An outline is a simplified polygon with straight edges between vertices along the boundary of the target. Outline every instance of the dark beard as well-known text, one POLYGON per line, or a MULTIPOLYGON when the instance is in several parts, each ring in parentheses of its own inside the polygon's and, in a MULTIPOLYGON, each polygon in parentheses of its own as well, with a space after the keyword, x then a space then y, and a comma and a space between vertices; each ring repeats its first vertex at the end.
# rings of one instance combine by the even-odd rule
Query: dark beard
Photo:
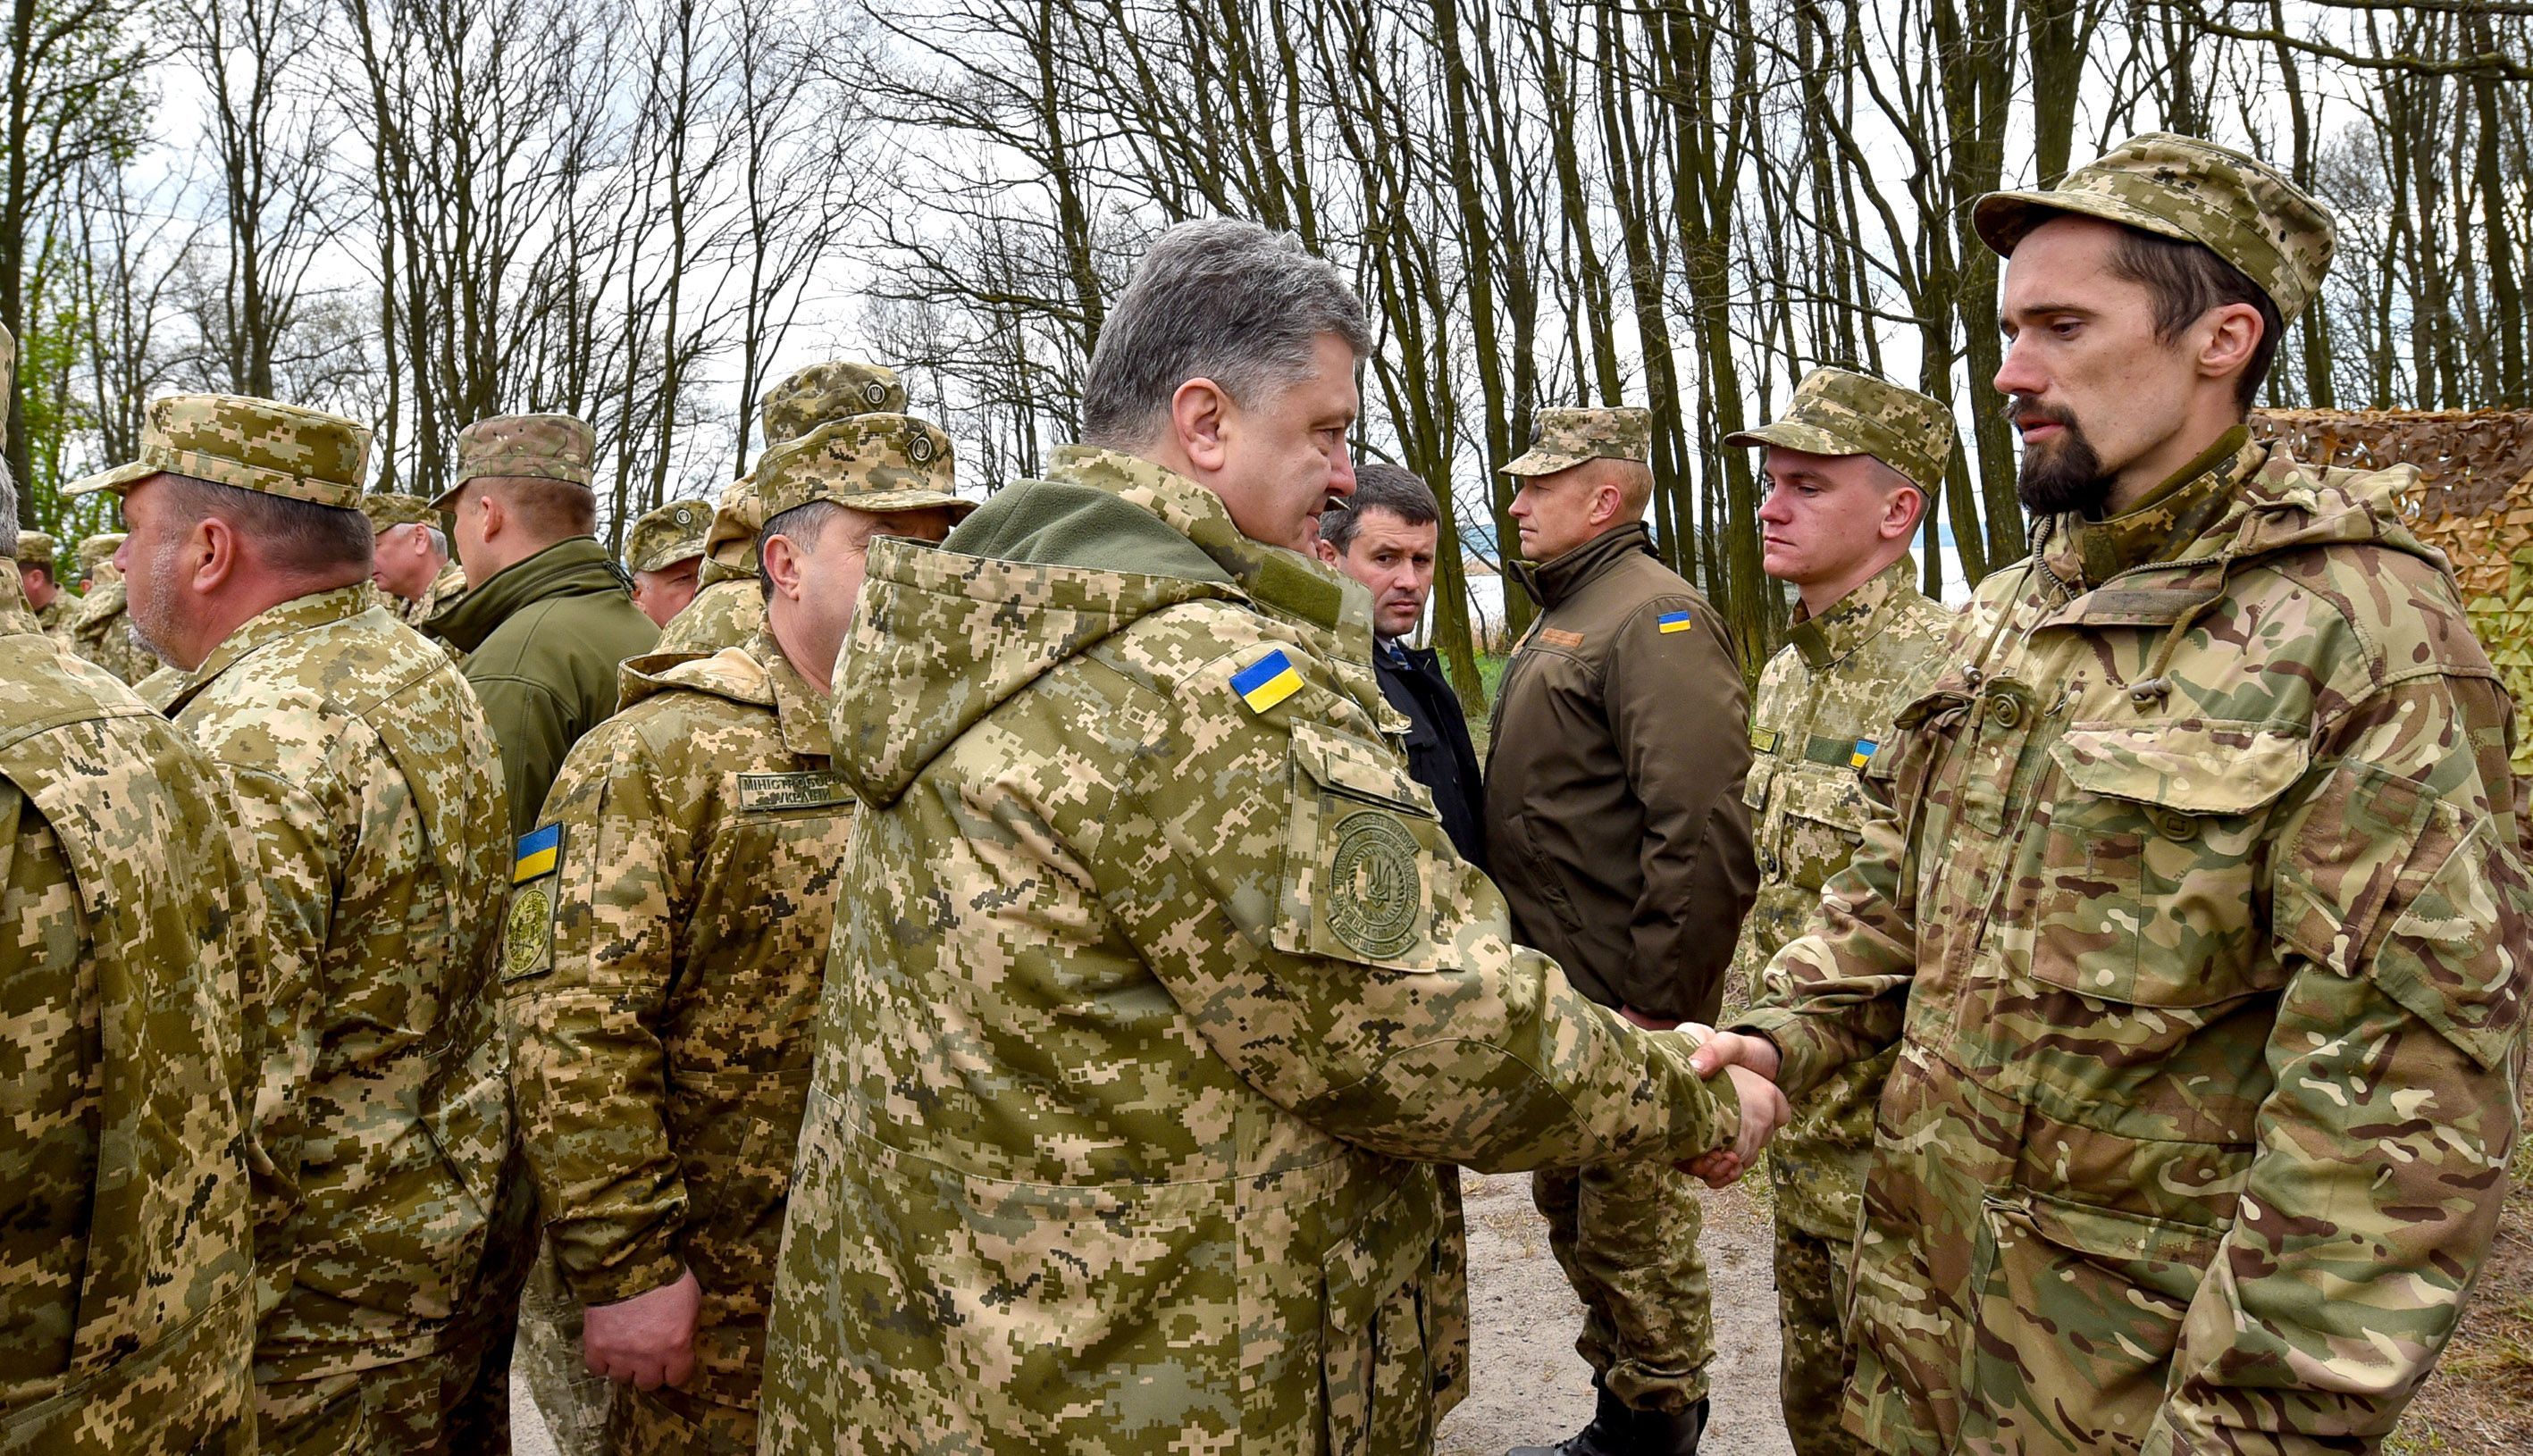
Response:
POLYGON ((2018 481, 2018 496, 2027 510, 2035 516, 2074 511, 2096 515, 2107 499, 2110 483, 2103 475, 2100 458, 2071 412, 2017 396, 2009 399, 2007 416, 2036 415, 2062 428, 2059 438, 2046 446, 2025 445, 2018 481))

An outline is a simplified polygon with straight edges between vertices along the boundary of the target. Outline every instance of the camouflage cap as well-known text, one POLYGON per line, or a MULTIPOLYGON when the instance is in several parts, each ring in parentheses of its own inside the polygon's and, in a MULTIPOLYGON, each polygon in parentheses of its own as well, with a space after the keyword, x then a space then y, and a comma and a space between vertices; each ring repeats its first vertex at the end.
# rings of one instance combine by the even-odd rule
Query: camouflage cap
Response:
POLYGON ((75 557, 84 570, 90 570, 109 561, 126 538, 125 533, 105 533, 87 537, 76 547, 75 557))
POLYGON ((456 468, 449 487, 430 502, 434 508, 445 510, 465 485, 478 478, 518 478, 551 480, 587 489, 593 485, 596 444, 593 428, 578 418, 562 414, 499 415, 475 422, 460 432, 456 443, 456 468))
POLYGON ((715 514, 712 503, 698 499, 681 499, 669 502, 639 518, 628 533, 625 556, 627 567, 634 572, 656 571, 704 553, 706 539, 715 514))
POLYGON ((827 500, 858 510, 880 512, 945 507, 963 515, 975 505, 955 495, 952 445, 947 436, 931 424, 901 414, 874 414, 823 424, 806 436, 765 451, 755 476, 767 520, 812 500, 827 500))
POLYGON ((22 531, 18 537, 17 559, 22 566, 53 568, 59 545, 49 534, 31 531, 22 531))
POLYGON ((371 437, 370 428, 342 417, 255 397, 215 394, 170 394, 151 400, 145 413, 138 460, 78 480, 63 489, 64 495, 82 495, 104 491, 124 492, 156 473, 168 472, 226 486, 335 508, 357 509, 371 437))
POLYGON ((2024 237, 2053 214, 2074 213, 2101 218, 2158 235, 2201 244, 2239 269, 2270 297, 2284 321, 2292 321, 2316 293, 2333 256, 2335 227, 2331 213, 2323 205, 2259 158, 2194 138, 2159 132, 2133 137, 2047 190, 1992 193, 1978 199, 1971 216, 1978 237, 2000 256, 2009 256, 2024 237))
POLYGON ((1503 475, 1536 476, 1558 472, 1596 458, 1613 458, 1644 462, 1649 458, 1651 420, 1648 410, 1636 407, 1601 407, 1593 408, 1542 408, 1536 411, 1529 451, 1502 468, 1503 475))
POLYGON ((1721 443, 1730 446, 1777 446, 1823 455, 1871 455, 1931 494, 1939 487, 1953 450, 1955 424, 1948 410, 1935 399, 1875 378, 1838 368, 1821 368, 1805 376, 1781 420, 1727 436, 1721 443))
POLYGON ((362 496, 358 506, 371 522, 375 535, 400 525, 413 524, 442 527, 442 517, 423 498, 414 495, 395 493, 373 493, 362 496))
POLYGON ((792 374, 768 392, 761 410, 761 433, 767 448, 800 437, 822 425, 863 414, 903 414, 908 403, 905 388, 896 373, 881 366, 839 360, 810 366, 792 374))
POLYGON ((753 472, 726 486, 717 503, 705 545, 708 561, 753 578, 757 568, 756 542, 766 516, 753 472))

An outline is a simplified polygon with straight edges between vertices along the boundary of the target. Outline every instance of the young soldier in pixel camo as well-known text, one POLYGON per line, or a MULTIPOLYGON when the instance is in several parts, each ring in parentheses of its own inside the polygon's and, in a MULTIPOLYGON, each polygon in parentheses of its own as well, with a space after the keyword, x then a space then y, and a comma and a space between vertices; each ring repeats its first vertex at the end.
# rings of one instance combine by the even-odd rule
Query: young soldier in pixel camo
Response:
POLYGON ((1893 800, 1824 898, 1822 922, 1778 957, 1783 993, 1700 1055, 1776 1072, 1795 1093, 1896 1042, 1855 1268, 1853 1429, 1883 1451, 2268 1452, 2374 1449, 2432 1367, 2490 1245, 2517 1129, 2528 900, 2506 772, 2512 715, 2442 562, 2399 524, 2401 475, 2314 469, 2250 440, 2241 421, 2282 327, 2312 297, 2330 256, 2329 215, 2262 162, 2195 140, 2154 133, 2126 143, 2048 192, 1988 196, 1973 214, 1981 238, 2005 255, 2003 390, 2026 442, 2021 493, 2037 517, 2033 556, 1981 582, 1937 683, 1902 713, 1889 775, 1893 800))
MULTIPOLYGON (((1734 955, 1734 980, 1755 990, 1776 951, 1803 930, 1818 908, 1821 888, 1855 852, 1866 811, 1862 782, 1897 712, 1931 680, 1953 613, 1917 591, 1907 543, 1942 482, 1955 432, 1946 408, 1928 397, 1846 370, 1822 369, 1804 379, 1785 419, 1726 437, 1725 445, 1762 445, 1769 492, 1760 509, 1764 569, 1801 592, 1789 642, 1766 667, 1754 699, 1751 737, 1755 760, 1743 794, 1754 815, 1761 883, 1734 955)), ((1797 1456, 1845 1456, 1859 1449, 1839 1419, 1854 1355, 1842 1332, 1849 1265, 1880 1091, 1895 1051, 1846 1067, 1795 1106, 1795 1120, 1769 1144, 1768 1161, 1776 1229, 1776 1271, 1782 1328, 1781 1404, 1797 1456)))
POLYGON ((618 1456, 744 1456, 754 1452, 765 1317, 811 1060, 811 1029, 854 800, 829 755, 829 675, 851 620, 869 539, 881 534, 938 541, 968 505, 953 495, 949 437, 904 415, 861 415, 768 450, 755 476, 771 517, 764 535, 767 624, 750 643, 710 656, 652 655, 624 668, 624 708, 574 748, 519 863, 504 973, 518 1053, 514 1080, 526 1146, 561 1276, 586 1309, 587 1363, 618 1379, 604 1446, 618 1456))
POLYGON ((455 603, 466 591, 463 566, 452 558, 442 517, 421 496, 392 493, 375 493, 362 495, 360 506, 374 530, 373 580, 399 620, 417 628, 455 603))
POLYGON ((1421 1453, 1466 1381, 1465 1295, 1432 1159, 1502 1168, 1628 1156, 1687 1157, 1766 1133, 1783 1102, 1690 1075, 1684 1034, 1637 1032, 1576 993, 1545 959, 1512 946, 1501 897, 1451 851, 1429 798, 1407 774, 1371 666, 1369 596, 1302 555, 1328 494, 1349 491, 1355 367, 1368 338, 1360 305, 1328 265, 1257 225, 1217 220, 1166 232, 1109 314, 1090 375, 1086 445, 1059 452, 1053 479, 1009 486, 939 547, 877 546, 835 704, 835 763, 862 799, 849 851, 769 1337, 763 1418, 769 1453, 1421 1453))
POLYGON ((160 705, 220 766, 263 887, 265 974, 247 986, 248 1043, 255 1053, 256 1266, 265 1299, 255 1365, 264 1452, 335 1456, 436 1449, 450 1394, 472 1377, 447 1347, 485 1241, 486 1213, 508 1137, 505 1070, 493 994, 507 819, 491 732, 447 656, 387 614, 368 583, 372 532, 357 508, 369 431, 350 421, 259 399, 176 394, 149 404, 138 461, 74 484, 65 494, 117 491, 133 531, 120 552, 136 623, 170 665, 160 705))
POLYGON ((673 500, 639 518, 625 537, 625 563, 632 579, 632 600, 637 608, 663 627, 692 601, 698 590, 699 572, 714 512, 713 502, 697 499, 673 500))
MULTIPOLYGON (((764 599, 758 585, 757 541, 766 517, 750 476, 736 481, 722 494, 706 543, 706 555, 696 599, 664 628, 660 652, 713 652, 749 641, 763 625, 764 599)), ((760 432, 767 450, 803 436, 819 426, 865 413, 902 414, 908 401, 900 378, 887 368, 852 361, 831 361, 797 370, 769 391, 762 406, 760 432)))
MULTIPOLYGON (((226 1456, 255 1449, 250 1371, 255 1313, 241 1098, 249 1089, 238 1001, 239 977, 255 978, 254 891, 215 773, 197 747, 121 684, 37 631, 8 559, 18 545, 15 484, 0 465, 0 1450, 57 1456, 226 1456)), ((0 400, 8 397, 14 343, 0 328, 0 400)))

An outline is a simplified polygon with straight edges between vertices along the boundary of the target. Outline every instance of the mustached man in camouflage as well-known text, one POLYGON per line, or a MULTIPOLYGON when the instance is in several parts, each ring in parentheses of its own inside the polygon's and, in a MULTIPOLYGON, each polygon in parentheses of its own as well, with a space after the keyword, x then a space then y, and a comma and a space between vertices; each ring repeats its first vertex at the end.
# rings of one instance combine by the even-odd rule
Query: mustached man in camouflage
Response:
POLYGON ((1847 1428, 1883 1452, 2268 1452, 2376 1449, 2433 1366, 2491 1244, 2517 1130, 2530 908, 2507 768, 2513 716, 2443 561, 2400 523, 2405 472, 2319 470, 2250 438, 2243 420, 2288 322, 2312 300, 2332 253, 2330 215, 2264 162, 2194 139, 2146 134, 2041 192, 1989 195, 1973 212, 1978 237, 2003 256, 2001 392, 2026 444, 2020 492, 2034 520, 2032 556, 1985 579, 1947 643, 1945 672, 1902 711, 1861 846, 1768 971, 1771 995, 1699 1058, 1767 1072, 1800 1097, 1840 1068, 1896 1047, 1863 1194, 1851 1317, 1857 1353, 1847 1428))

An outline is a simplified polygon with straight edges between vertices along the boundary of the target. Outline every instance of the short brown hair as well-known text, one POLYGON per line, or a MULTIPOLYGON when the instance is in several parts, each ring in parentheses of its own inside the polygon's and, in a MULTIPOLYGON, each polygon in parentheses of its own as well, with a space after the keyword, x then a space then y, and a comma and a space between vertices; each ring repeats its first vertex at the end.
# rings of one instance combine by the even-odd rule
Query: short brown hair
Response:
POLYGON ((2233 304, 2255 306, 2262 318, 2262 335, 2236 383, 2237 403, 2248 412, 2271 370, 2285 324, 2275 302, 2244 273, 2201 243, 2165 237, 2124 225, 2107 266, 2114 276, 2146 286, 2153 303, 2156 340, 2169 344, 2186 327, 2211 310, 2233 304))
POLYGON ((490 477, 468 482, 471 487, 500 492, 527 535, 550 544, 577 537, 594 536, 596 527, 596 496, 590 489, 559 481, 530 477, 490 477))

